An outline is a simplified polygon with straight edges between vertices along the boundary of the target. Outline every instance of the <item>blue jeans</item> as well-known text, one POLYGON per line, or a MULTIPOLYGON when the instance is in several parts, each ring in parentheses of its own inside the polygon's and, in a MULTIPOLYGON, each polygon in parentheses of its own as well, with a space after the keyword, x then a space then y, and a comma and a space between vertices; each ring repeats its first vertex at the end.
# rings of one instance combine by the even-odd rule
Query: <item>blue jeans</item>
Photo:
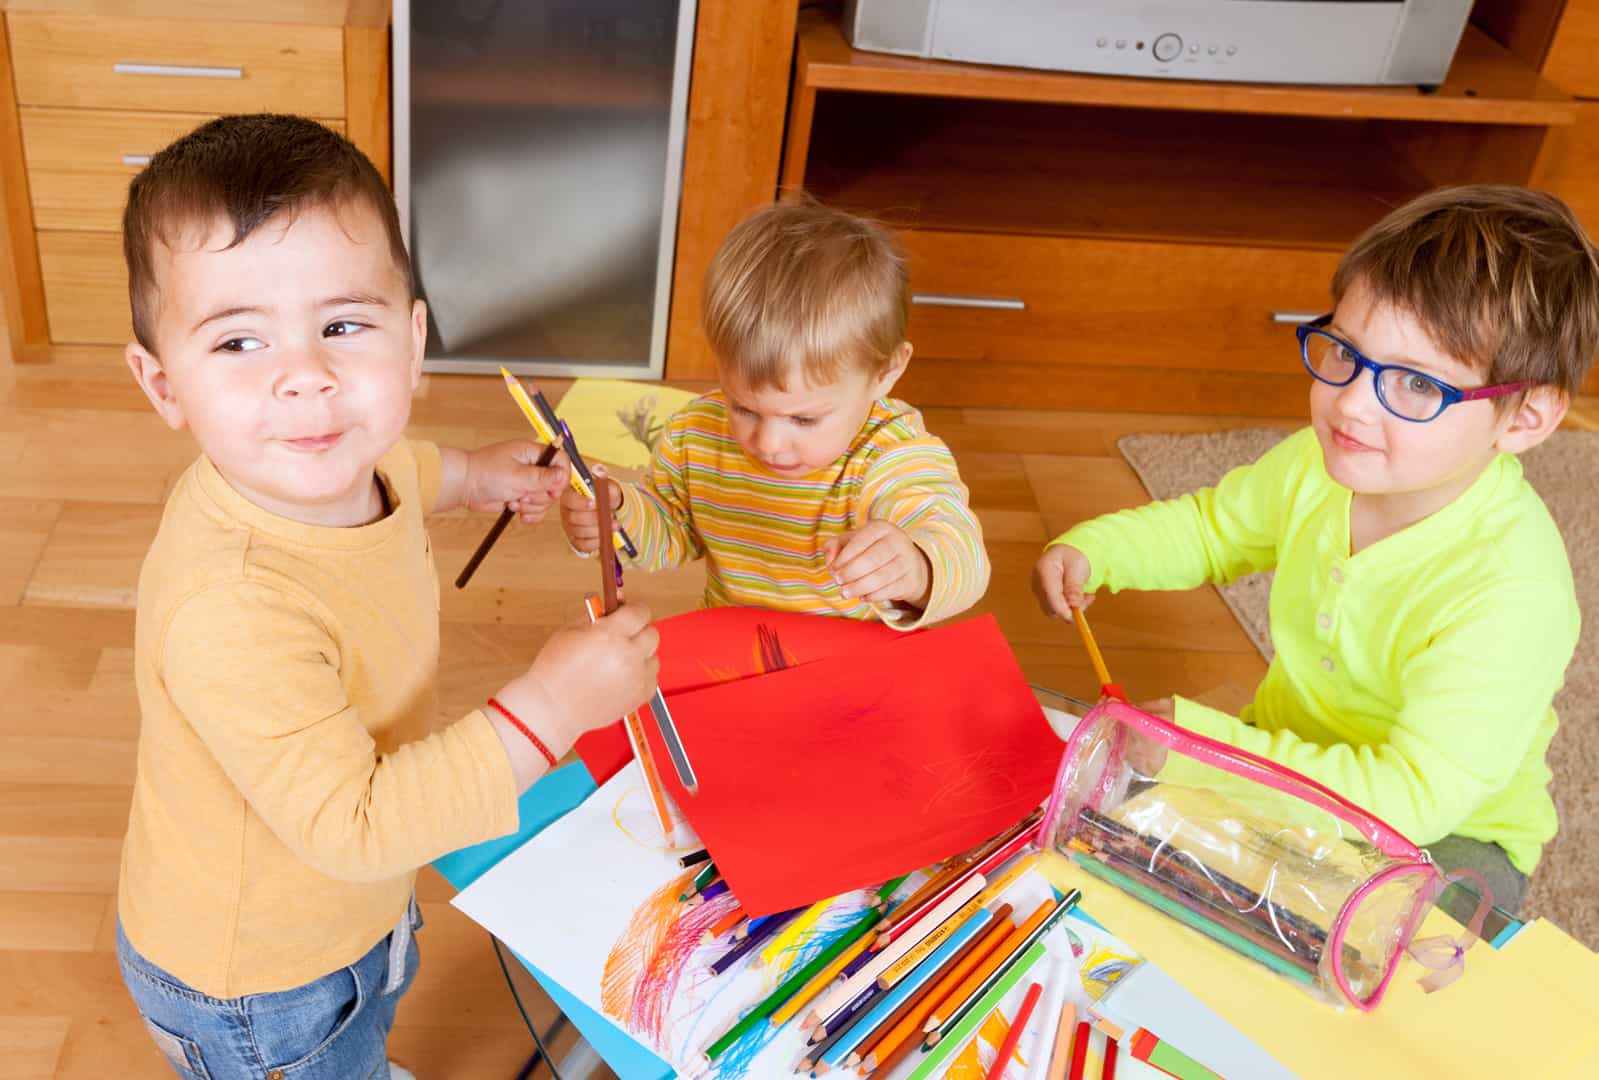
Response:
MULTIPOLYGON (((154 1041, 181 1078, 200 1080, 389 1080, 386 1045, 398 1002, 415 977, 419 957, 413 937, 397 928, 353 964, 294 989, 224 1000, 204 995, 142 957, 126 939, 118 922, 117 953, 123 979, 154 1041), (404 968, 390 979, 391 944, 404 968)), ((406 916, 412 929, 422 925, 414 899, 406 916)))

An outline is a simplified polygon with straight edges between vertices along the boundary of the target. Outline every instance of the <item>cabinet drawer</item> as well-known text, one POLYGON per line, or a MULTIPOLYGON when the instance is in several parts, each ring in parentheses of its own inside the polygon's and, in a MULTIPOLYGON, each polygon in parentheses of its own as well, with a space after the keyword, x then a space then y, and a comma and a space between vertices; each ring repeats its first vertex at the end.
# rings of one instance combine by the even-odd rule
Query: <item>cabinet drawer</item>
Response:
POLYGON ((913 301, 908 332, 918 357, 1044 365, 1092 365, 1282 373, 1299 369, 1292 327, 1274 319, 1319 314, 1328 308, 1330 281, 1340 253, 1331 251, 918 231, 900 234, 908 253, 913 301))
POLYGON ((37 239, 51 339, 55 343, 125 344, 132 339, 126 272, 119 233, 52 231, 39 231, 37 239))
MULTIPOLYGON (((119 230, 129 182, 150 155, 212 117, 203 114, 89 110, 25 107, 20 110, 23 142, 36 229, 119 230)), ((341 134, 345 126, 339 121, 324 121, 341 134)))
POLYGON ((17 97, 20 104, 210 113, 273 111, 324 117, 344 116, 343 37, 341 28, 234 22, 219 22, 10 12, 7 18, 17 97))

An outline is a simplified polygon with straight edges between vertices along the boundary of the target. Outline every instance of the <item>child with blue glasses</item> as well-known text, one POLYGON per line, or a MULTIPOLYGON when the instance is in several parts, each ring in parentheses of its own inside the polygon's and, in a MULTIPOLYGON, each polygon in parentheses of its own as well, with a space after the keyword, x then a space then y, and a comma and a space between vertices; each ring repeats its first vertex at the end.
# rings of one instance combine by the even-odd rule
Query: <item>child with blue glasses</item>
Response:
POLYGON ((1552 196, 1516 187, 1474 186, 1433 191, 1394 211, 1354 243, 1332 278, 1334 311, 1297 330, 1303 362, 1311 376, 1310 425, 1209 489, 1083 522, 1051 542, 1035 567, 1034 589, 1045 612, 1067 619, 1099 589, 1187 589, 1274 568, 1270 612, 1274 657, 1252 703, 1237 717, 1178 696, 1144 705, 1182 726, 1282 763, 1369 809, 1429 851, 1440 868, 1482 873, 1499 905, 1515 911, 1557 821, 1544 757, 1558 723, 1551 705, 1578 640, 1579 614, 1570 564, 1558 530, 1516 458, 1556 430, 1599 348, 1599 258, 1568 207, 1552 196))

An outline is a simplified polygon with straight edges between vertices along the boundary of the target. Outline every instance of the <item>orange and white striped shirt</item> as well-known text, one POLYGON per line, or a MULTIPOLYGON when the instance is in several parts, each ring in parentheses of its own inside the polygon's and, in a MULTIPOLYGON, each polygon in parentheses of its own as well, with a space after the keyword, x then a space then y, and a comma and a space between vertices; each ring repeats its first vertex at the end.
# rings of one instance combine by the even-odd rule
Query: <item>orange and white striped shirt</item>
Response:
POLYGON ((991 573, 980 524, 968 504, 968 493, 948 446, 927 431, 917 410, 896 399, 878 398, 849 448, 832 465, 802 477, 784 478, 767 472, 745 454, 732 433, 725 397, 717 390, 692 401, 669 420, 644 483, 622 485, 624 496, 617 518, 639 547, 638 567, 648 570, 666 569, 703 557, 707 562, 706 606, 743 605, 881 621, 908 630, 960 613, 982 597, 991 573), (901 527, 927 556, 932 568, 932 588, 925 612, 844 598, 826 565, 824 548, 828 541, 877 518, 901 527))

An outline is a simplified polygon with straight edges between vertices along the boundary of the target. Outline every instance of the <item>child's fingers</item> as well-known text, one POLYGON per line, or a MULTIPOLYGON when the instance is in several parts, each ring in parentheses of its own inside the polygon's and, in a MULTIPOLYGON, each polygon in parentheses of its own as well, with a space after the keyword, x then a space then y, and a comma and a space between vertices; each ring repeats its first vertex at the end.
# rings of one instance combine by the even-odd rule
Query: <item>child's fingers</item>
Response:
POLYGON ((860 591, 860 598, 869 603, 887 603, 905 598, 905 588, 909 575, 906 569, 897 562, 890 565, 857 585, 856 590, 860 591))

